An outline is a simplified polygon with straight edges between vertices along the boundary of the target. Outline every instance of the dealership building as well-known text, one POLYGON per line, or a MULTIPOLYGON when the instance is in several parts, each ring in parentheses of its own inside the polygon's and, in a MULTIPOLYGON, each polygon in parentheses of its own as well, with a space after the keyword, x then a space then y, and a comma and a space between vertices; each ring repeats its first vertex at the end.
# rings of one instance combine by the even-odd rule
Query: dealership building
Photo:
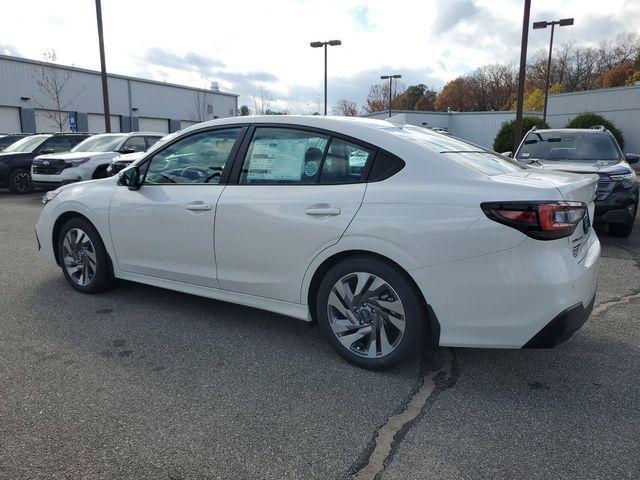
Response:
MULTIPOLYGON (((58 130, 100 133, 105 131, 101 77, 100 72, 79 68, 47 63, 0 54, 0 133, 19 132, 53 132, 58 130)), ((206 90, 163 82, 112 74, 108 74, 108 81, 111 127, 113 132, 149 131, 170 133, 201 121, 238 115, 238 95, 220 91, 216 84, 206 90)))

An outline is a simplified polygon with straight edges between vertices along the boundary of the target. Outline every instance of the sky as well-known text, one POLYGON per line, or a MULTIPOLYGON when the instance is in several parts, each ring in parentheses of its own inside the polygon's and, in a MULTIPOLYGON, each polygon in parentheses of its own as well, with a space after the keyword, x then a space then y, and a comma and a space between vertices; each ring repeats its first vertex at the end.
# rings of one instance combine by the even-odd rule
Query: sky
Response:
MULTIPOLYGON (((401 73, 404 86, 422 82, 438 90, 449 80, 489 63, 518 62, 519 54, 523 0, 225 0, 183 0, 179 2, 162 0, 102 0, 107 70, 112 73, 201 87, 217 80, 222 90, 240 94, 239 105, 245 104, 253 109, 253 97, 263 87, 273 99, 272 109, 300 113, 321 112, 323 99, 323 51, 309 47, 309 42, 341 39, 342 46, 328 47, 329 109, 342 98, 363 105, 370 85, 377 82, 382 74, 401 73)), ((3 4, 0 34, 0 53, 41 60, 45 49, 55 49, 59 63, 99 70, 99 59, 94 0, 22 0, 3 4)), ((575 26, 556 29, 556 42, 575 41, 577 45, 595 45, 621 32, 637 30, 640 23, 640 0, 532 0, 531 21, 575 17, 575 26)), ((549 30, 531 30, 529 36, 529 54, 548 45, 549 30)))

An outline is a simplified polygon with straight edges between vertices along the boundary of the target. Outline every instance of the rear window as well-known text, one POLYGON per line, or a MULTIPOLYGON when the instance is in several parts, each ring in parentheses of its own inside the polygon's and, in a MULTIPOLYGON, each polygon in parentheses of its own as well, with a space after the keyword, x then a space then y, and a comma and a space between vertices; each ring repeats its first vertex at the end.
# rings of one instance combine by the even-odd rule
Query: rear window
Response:
POLYGON ((447 158, 487 175, 494 175, 523 170, 529 168, 511 159, 458 138, 433 132, 420 127, 406 125, 402 127, 383 128, 383 130, 416 144, 420 145, 432 151, 445 154, 447 158))
POLYGON ((613 140, 608 134, 558 131, 554 132, 529 132, 517 154, 516 158, 525 160, 532 159, 557 160, 582 160, 586 161, 601 160, 620 160, 621 154, 613 140))

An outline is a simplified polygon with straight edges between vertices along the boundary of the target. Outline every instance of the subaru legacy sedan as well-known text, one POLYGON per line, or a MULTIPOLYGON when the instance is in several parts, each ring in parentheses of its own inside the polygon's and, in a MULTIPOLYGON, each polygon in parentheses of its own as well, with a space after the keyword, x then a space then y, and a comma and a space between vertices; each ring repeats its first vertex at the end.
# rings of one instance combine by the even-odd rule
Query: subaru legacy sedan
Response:
POLYGON ((187 128, 166 142, 152 147, 140 160, 113 177, 70 184, 48 193, 36 230, 41 256, 59 265, 70 286, 83 293, 95 293, 113 287, 118 278, 267 310, 318 324, 332 347, 349 362, 368 369, 385 369, 411 357, 414 352, 429 345, 510 348, 551 347, 569 338, 587 320, 594 302, 601 245, 592 227, 597 176, 535 169, 453 137, 393 121, 340 117, 292 116, 258 116, 214 120, 187 128))

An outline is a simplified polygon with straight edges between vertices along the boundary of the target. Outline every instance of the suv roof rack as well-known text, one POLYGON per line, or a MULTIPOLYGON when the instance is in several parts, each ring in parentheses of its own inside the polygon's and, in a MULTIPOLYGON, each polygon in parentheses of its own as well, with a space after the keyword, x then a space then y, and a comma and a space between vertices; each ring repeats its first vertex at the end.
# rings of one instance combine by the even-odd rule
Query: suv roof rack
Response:
POLYGON ((606 131, 606 128, 602 125, 595 125, 589 128, 592 130, 606 131))

